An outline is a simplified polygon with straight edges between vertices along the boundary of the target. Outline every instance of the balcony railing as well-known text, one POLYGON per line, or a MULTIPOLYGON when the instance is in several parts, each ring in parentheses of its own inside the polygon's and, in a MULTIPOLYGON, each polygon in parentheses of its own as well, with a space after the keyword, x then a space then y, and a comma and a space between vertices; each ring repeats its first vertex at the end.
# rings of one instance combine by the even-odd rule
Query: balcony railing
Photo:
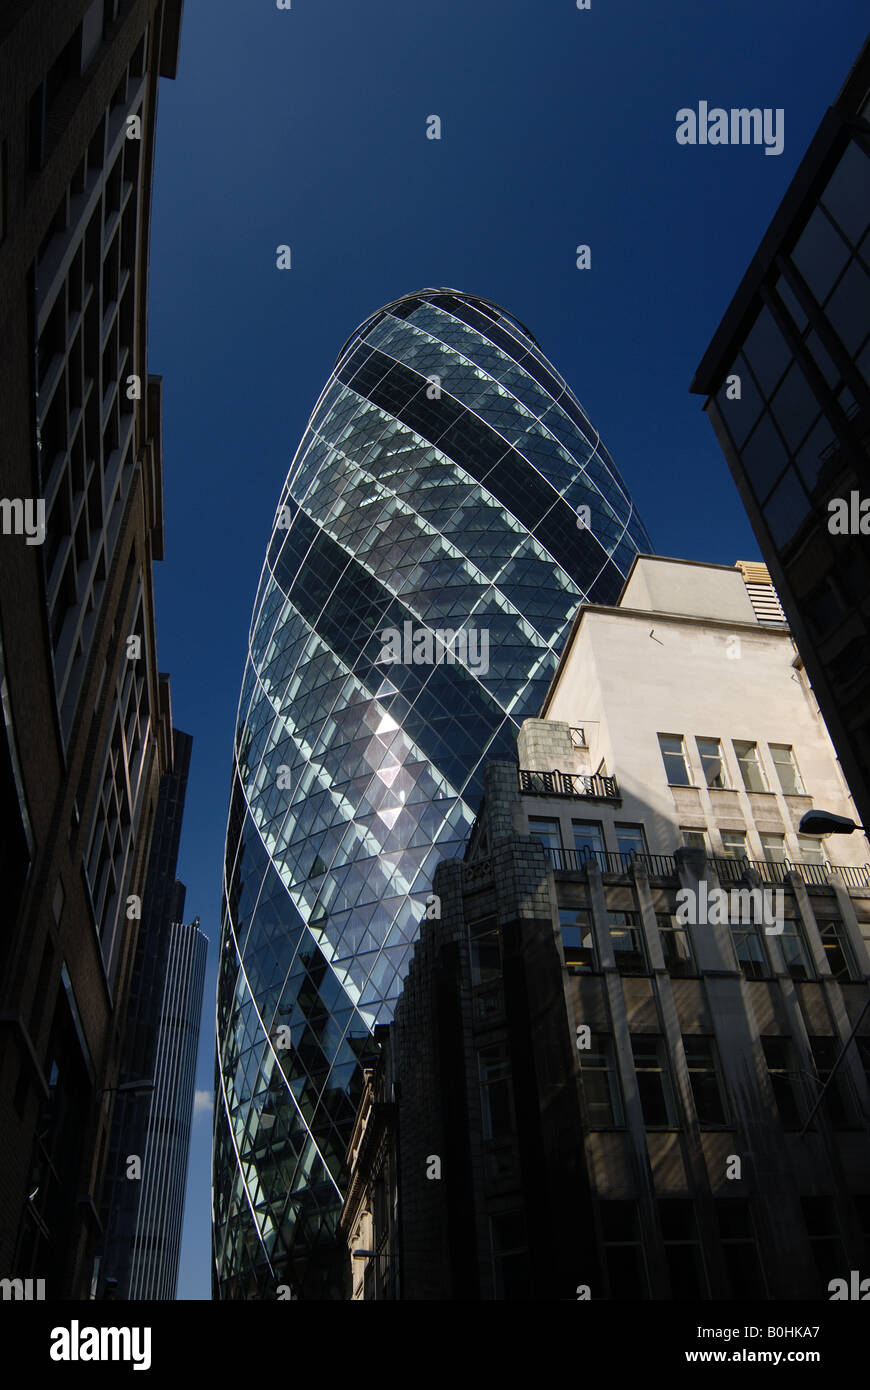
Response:
MULTIPOLYGON (((789 873, 797 873, 808 886, 830 886, 830 873, 837 872, 847 887, 870 889, 870 864, 861 867, 784 862, 752 861, 744 858, 710 857, 710 861, 722 883, 744 882, 748 868, 757 872, 763 883, 782 884, 789 873)), ((565 849, 545 846, 545 854, 556 871, 583 872, 591 862, 595 862, 602 873, 629 875, 634 861, 643 866, 650 877, 678 877, 676 857, 645 853, 617 853, 609 851, 565 849)))
POLYGON ((624 853, 586 849, 582 850, 545 847, 545 851, 554 869, 561 871, 578 872, 585 870, 590 862, 596 863, 602 873, 630 875, 633 863, 641 864, 651 877, 677 877, 677 864, 675 858, 671 856, 634 852, 624 853))
POLYGON ((710 862, 714 865, 721 882, 738 882, 744 880, 747 868, 754 870, 765 883, 783 884, 788 874, 795 873, 809 886, 831 886, 830 875, 836 872, 842 879, 845 886, 853 888, 870 888, 870 865, 858 866, 843 866, 831 864, 794 863, 786 859, 780 862, 754 861, 744 858, 732 858, 712 857, 710 862))
POLYGON ((567 773, 556 770, 547 772, 519 769, 519 783, 521 792, 528 794, 590 800, 620 801, 617 778, 590 774, 567 773))

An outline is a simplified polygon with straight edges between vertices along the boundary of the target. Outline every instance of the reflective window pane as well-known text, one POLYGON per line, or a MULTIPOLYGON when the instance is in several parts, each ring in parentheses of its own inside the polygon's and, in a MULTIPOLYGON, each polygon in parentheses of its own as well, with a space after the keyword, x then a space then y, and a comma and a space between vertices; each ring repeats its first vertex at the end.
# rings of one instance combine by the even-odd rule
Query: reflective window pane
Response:
POLYGON ((850 354, 854 356, 870 333, 870 277, 858 260, 853 260, 827 305, 826 311, 836 331, 850 354))
POLYGON ((810 218, 792 253, 792 259, 818 301, 823 304, 849 259, 849 248, 821 208, 817 208, 810 218))
POLYGON ((791 353, 769 310, 765 307, 761 312, 746 340, 744 352, 763 391, 769 398, 781 378, 791 358, 791 353))
POLYGON ((810 502, 797 474, 793 468, 789 468, 770 496, 763 510, 770 532, 777 546, 783 548, 793 540, 811 511, 810 502))
POLYGON ((827 186, 822 198, 822 202, 852 244, 857 246, 870 224, 870 160, 857 143, 852 141, 847 148, 827 186))
POLYGON ((765 413, 742 451, 742 461, 753 490, 759 501, 764 501, 787 465, 789 456, 769 414, 765 413))

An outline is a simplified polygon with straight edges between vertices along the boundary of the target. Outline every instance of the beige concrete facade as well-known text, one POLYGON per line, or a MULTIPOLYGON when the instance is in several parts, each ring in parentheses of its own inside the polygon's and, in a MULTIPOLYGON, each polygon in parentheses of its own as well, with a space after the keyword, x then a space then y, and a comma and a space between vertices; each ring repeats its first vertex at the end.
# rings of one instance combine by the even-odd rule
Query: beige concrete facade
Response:
MULTIPOLYGON (((739 569, 641 556, 635 563, 617 608, 583 606, 542 712, 545 722, 584 729, 586 748, 576 748, 566 732, 526 723, 519 740, 520 766, 592 774, 602 767, 618 779, 622 805, 600 808, 608 848, 616 850, 614 823, 643 824, 650 853, 671 854, 682 843, 681 828, 705 830, 712 855, 725 854, 721 830, 745 831, 749 860, 765 859, 761 834, 783 834, 786 858, 795 863, 803 857, 796 830, 803 814, 814 805, 859 820, 790 633, 784 625, 760 625, 739 569), (682 735, 691 786, 668 783, 657 735, 682 735), (726 788, 708 788, 696 739, 720 739, 726 770, 726 788), (734 741, 756 743, 767 791, 747 791, 735 753, 734 741), (790 746, 804 791, 784 792, 769 748, 790 746)), ((833 862, 854 867, 870 861, 867 840, 858 834, 828 840, 824 845, 833 862)))

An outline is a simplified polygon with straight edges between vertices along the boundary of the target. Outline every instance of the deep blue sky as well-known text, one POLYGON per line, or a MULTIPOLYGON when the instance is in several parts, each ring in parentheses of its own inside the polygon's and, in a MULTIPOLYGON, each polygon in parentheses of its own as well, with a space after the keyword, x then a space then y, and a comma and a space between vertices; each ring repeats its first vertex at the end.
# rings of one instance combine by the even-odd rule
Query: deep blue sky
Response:
POLYGON ((210 1139, 215 969, 232 739, 250 612, 279 492, 306 421, 339 349, 358 323, 383 303, 426 285, 453 286, 498 301, 525 322, 577 394, 626 480, 659 553, 729 563, 759 553, 700 401, 687 393, 695 369, 827 106, 832 102, 865 36, 865 0, 729 0, 726 7, 684 0, 593 0, 590 12, 567 0, 297 0, 286 13, 270 0, 186 0, 178 79, 161 82, 152 224, 149 371, 163 375, 166 558, 157 568, 158 650, 172 681, 174 722, 195 737, 179 871, 210 943, 179 1298, 209 1298, 210 1139), (676 111, 704 99, 712 105, 785 108, 785 152, 767 157, 760 147, 681 147, 675 142, 676 111), (276 246, 292 247, 293 270, 276 270, 276 246), (575 246, 591 246, 592 270, 576 270, 575 246), (442 141, 424 136, 429 114, 442 117, 442 141))

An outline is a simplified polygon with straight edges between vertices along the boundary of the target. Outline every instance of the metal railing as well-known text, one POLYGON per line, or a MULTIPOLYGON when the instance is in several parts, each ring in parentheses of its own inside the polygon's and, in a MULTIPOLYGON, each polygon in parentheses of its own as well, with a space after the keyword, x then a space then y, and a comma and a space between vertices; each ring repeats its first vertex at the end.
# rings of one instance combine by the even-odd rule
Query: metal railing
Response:
POLYGON ((809 886, 831 887, 830 875, 837 872, 845 886, 853 888, 870 888, 870 865, 858 866, 845 866, 830 864, 795 863, 787 859, 780 862, 762 861, 753 861, 746 858, 711 857, 710 861, 722 882, 738 882, 743 880, 748 869, 754 870, 763 882, 779 884, 784 882, 788 874, 795 873, 809 886))
POLYGON ((527 794, 552 796, 575 799, 620 801, 617 778, 590 774, 566 773, 558 770, 543 771, 519 769, 520 791, 527 794))
POLYGON ((545 853, 555 870, 573 872, 583 872, 591 862, 595 862, 602 873, 630 875, 634 862, 642 865, 650 877, 677 877, 677 864, 675 858, 671 856, 634 852, 624 853, 587 849, 582 850, 545 847, 545 853))
MULTIPOLYGON (((870 865, 856 866, 820 865, 807 863, 752 861, 747 858, 708 857, 722 883, 737 883, 745 881, 747 870, 755 870, 763 883, 782 884, 789 873, 795 873, 809 886, 831 887, 830 873, 838 873, 846 887, 870 889, 870 865)), ((588 849, 578 850, 545 846, 545 854, 555 871, 584 872, 590 862, 595 862, 602 873, 629 875, 635 862, 643 866, 650 877, 678 877, 678 868, 675 856, 641 853, 625 853, 588 849)))

